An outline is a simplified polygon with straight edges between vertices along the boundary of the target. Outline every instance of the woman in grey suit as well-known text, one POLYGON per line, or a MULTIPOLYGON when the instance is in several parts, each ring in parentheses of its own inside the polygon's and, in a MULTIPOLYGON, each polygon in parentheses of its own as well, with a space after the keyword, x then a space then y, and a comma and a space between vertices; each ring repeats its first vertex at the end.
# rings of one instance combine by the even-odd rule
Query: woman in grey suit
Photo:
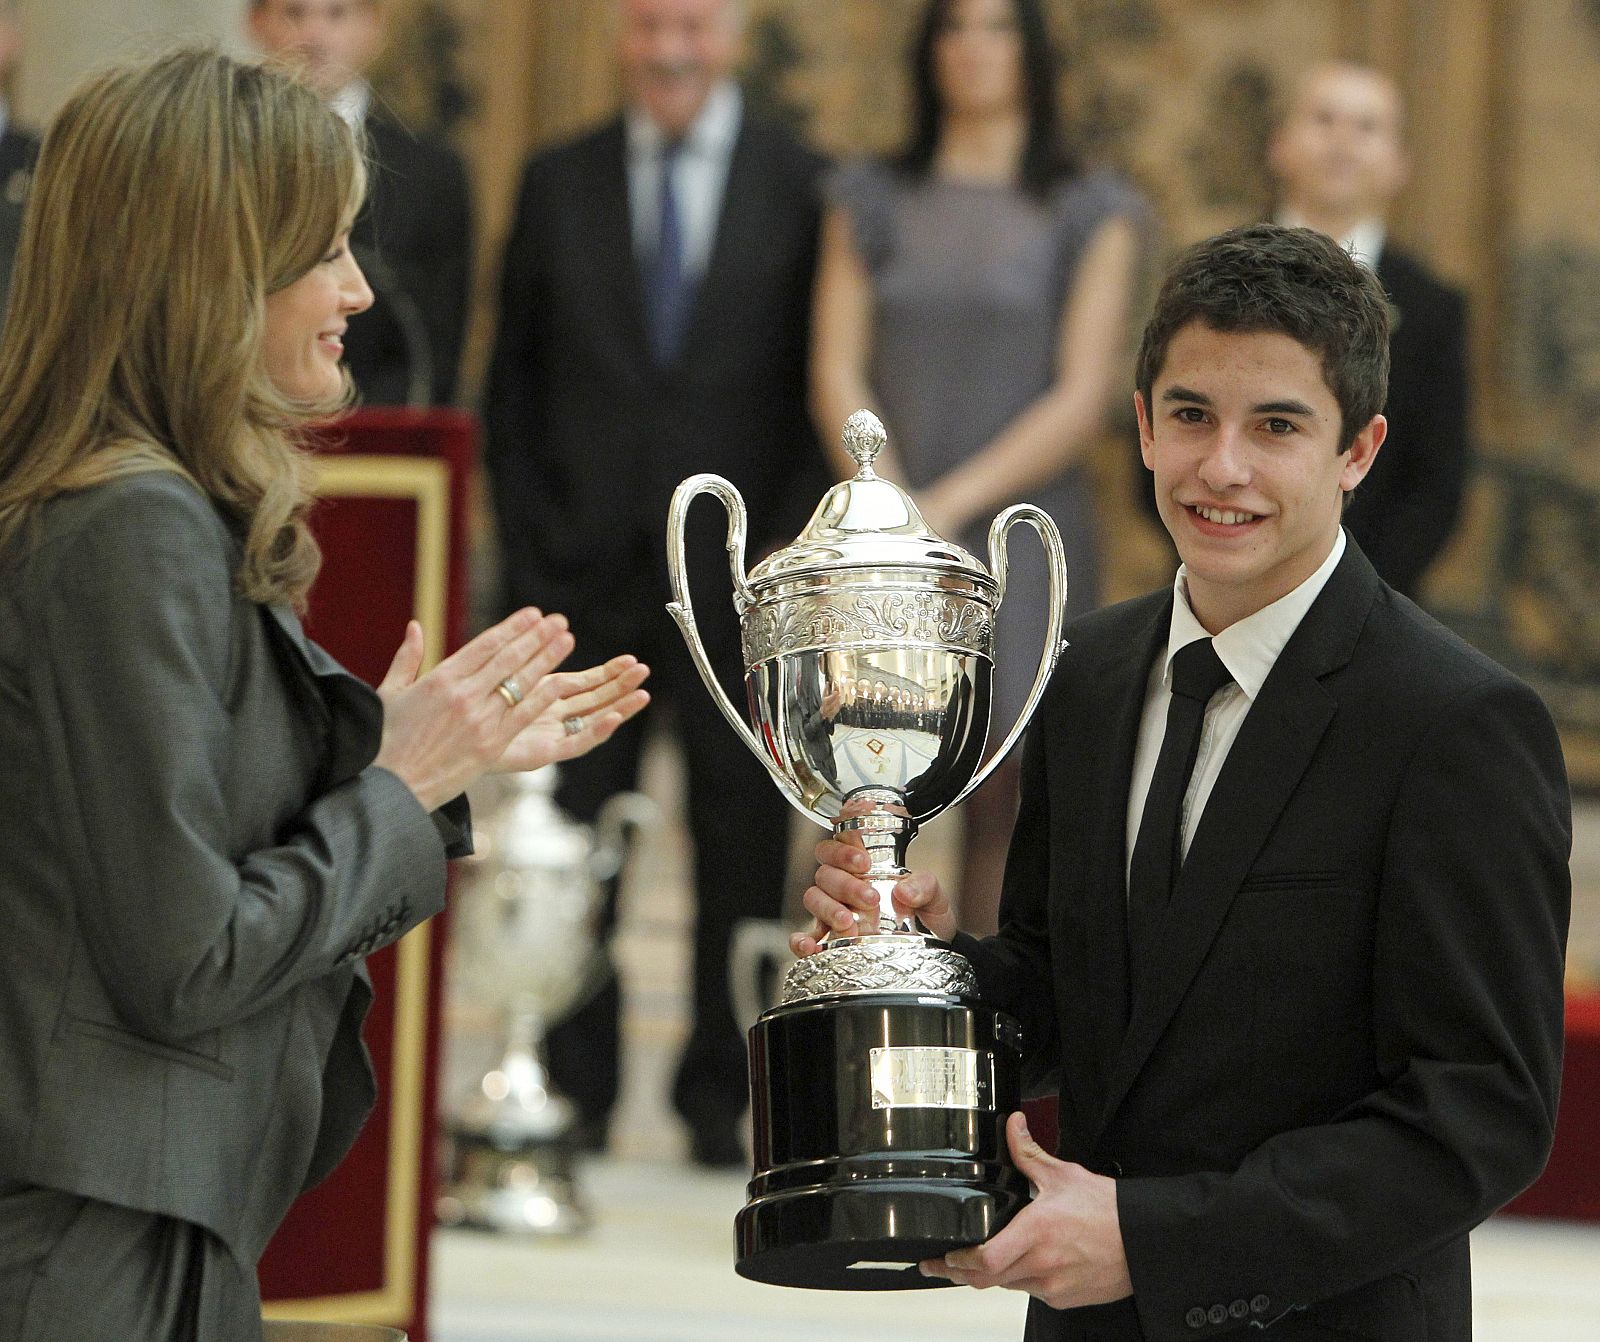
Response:
POLYGON ((574 644, 563 617, 522 610, 422 675, 422 630, 413 623, 376 695, 305 638, 296 611, 318 569, 299 428, 347 399, 340 335, 372 298, 347 246, 365 175, 353 135, 319 98, 280 74, 209 52, 184 51, 96 77, 67 101, 42 150, 0 362, 0 1144, 0 1341, 259 1338, 255 1260, 295 1196, 340 1160, 373 1102, 373 1076, 358 1033, 371 993, 361 960, 442 908, 445 859, 469 848, 464 788, 485 771, 532 768, 587 751, 643 706, 645 668, 626 656, 585 672, 553 673, 574 644))

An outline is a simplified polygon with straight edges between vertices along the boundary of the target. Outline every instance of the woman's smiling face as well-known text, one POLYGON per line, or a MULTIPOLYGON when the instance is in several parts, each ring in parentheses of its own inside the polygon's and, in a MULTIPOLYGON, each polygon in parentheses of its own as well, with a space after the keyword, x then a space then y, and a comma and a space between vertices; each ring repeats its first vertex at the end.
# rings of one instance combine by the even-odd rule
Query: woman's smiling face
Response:
POLYGON ((374 297, 350 249, 348 232, 335 239, 327 254, 302 277, 266 298, 264 358, 267 373, 279 393, 296 402, 315 403, 336 398, 342 390, 340 363, 343 353, 343 337, 350 317, 371 307, 374 297))

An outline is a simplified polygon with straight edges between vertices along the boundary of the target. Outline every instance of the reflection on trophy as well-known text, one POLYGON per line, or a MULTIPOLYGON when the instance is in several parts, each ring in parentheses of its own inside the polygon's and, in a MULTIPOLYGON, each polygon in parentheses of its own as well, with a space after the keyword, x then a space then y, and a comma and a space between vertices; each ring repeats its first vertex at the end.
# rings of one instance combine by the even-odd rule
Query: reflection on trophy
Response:
POLYGON ((468 1002, 492 1008, 500 1018, 503 1044, 499 1059, 451 1115, 448 1126, 453 1146, 450 1185, 440 1204, 441 1220, 509 1231, 564 1235, 583 1228, 589 1220, 575 1182, 574 1105, 553 1089, 542 1055, 545 1030, 597 988, 605 973, 597 935, 604 883, 616 874, 623 860, 625 829, 653 819, 654 805, 638 794, 620 794, 606 802, 593 831, 562 813, 554 802, 557 769, 553 767, 507 776, 508 793, 477 827, 476 852, 452 906, 452 990, 468 1002))
POLYGON ((797 540, 744 575, 745 507, 735 487, 717 475, 696 475, 678 486, 669 515, 668 560, 675 601, 670 607, 703 679, 727 718, 798 810, 837 834, 858 834, 873 861, 867 877, 881 893, 880 919, 791 967, 776 1004, 749 1031, 755 1170, 736 1226, 739 1273, 776 1284, 837 1289, 900 1289, 944 1284, 916 1273, 916 1261, 990 1238, 1026 1199, 1026 1183, 1011 1165, 1003 1123, 1021 1101, 1021 1046, 1016 1022, 978 1002, 972 966, 949 946, 894 915, 890 895, 917 827, 968 795, 1016 745, 1060 654, 1065 560, 1055 523, 1033 504, 1008 507, 989 528, 989 567, 930 531, 907 494, 872 471, 887 436, 875 416, 860 410, 847 423, 843 438, 859 472, 829 491, 797 540), (982 768, 992 692, 994 620, 1006 590, 1008 532, 1019 521, 1033 526, 1044 544, 1052 607, 1042 658, 1022 713, 992 758, 982 768), (684 525, 692 500, 703 492, 717 496, 729 513, 727 543, 746 668, 748 724, 720 689, 697 632, 685 569, 684 525))

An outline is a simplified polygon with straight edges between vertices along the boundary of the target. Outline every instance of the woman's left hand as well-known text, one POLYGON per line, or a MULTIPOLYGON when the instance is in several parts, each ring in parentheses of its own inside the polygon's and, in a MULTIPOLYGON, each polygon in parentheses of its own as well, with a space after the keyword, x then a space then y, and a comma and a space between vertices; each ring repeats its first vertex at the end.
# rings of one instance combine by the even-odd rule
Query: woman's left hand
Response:
POLYGON ((549 673, 540 689, 555 689, 557 697, 525 728, 514 737, 492 769, 496 772, 522 772, 581 756, 611 736, 626 721, 647 705, 650 695, 641 687, 650 669, 633 656, 625 653, 599 666, 579 671, 549 673))

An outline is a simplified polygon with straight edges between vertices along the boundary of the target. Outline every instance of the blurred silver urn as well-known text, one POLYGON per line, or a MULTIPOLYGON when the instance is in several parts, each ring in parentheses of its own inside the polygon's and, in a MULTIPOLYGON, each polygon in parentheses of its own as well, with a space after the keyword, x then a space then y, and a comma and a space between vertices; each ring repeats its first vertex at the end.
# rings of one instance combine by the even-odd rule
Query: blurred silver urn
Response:
POLYGON ((669 606, 703 681, 724 715, 796 808, 826 829, 859 835, 873 860, 868 877, 881 894, 879 926, 832 939, 823 951, 792 966, 781 987, 780 1004, 838 995, 919 992, 971 997, 976 989, 968 961, 909 921, 896 921, 889 892, 905 871, 905 848, 920 826, 978 787, 1017 743, 1038 703, 1060 653, 1066 582, 1063 548, 1054 520, 1031 503, 1009 506, 994 519, 988 534, 989 566, 929 529, 910 496, 872 468, 888 438, 876 416, 863 409, 850 417, 842 438, 858 472, 829 490, 798 538, 745 573, 746 509, 737 488, 716 474, 695 475, 676 488, 668 516, 668 562, 674 600, 669 606), (1000 746, 984 764, 993 689, 993 634, 1006 589, 1008 535, 1019 522, 1039 533, 1049 576, 1050 605, 1045 643, 1024 708, 1000 746), (728 511, 727 548, 742 640, 748 722, 722 691, 697 631, 686 570, 685 526, 690 505, 701 493, 714 495, 728 511))
POLYGON ((543 1055, 544 1033, 598 987, 605 969, 598 933, 606 883, 621 869, 627 829, 653 819, 654 805, 638 794, 620 794, 607 801, 592 829, 566 815, 554 801, 558 770, 551 766, 498 779, 503 793, 475 826, 475 853, 451 905, 451 992, 457 1000, 493 1014, 498 1024, 498 1059, 449 1113, 447 1125, 453 1148, 448 1185, 440 1206, 441 1220, 492 1229, 540 1234, 566 1234, 583 1228, 589 1219, 575 1177, 574 1106, 553 1087, 543 1055))

